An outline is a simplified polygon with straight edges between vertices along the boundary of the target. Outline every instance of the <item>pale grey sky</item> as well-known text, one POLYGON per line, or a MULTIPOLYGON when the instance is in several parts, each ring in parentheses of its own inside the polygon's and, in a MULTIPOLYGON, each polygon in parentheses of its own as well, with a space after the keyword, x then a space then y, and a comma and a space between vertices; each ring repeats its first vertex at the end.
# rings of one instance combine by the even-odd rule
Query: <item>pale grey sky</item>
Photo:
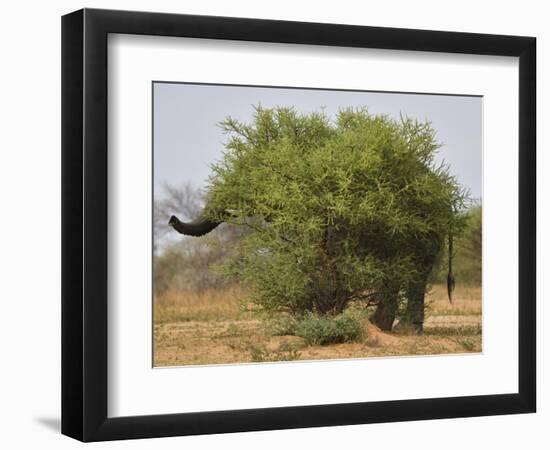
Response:
POLYGON ((422 120, 429 120, 437 133, 437 140, 443 144, 436 159, 444 159, 461 184, 470 189, 473 198, 480 199, 482 195, 482 98, 460 96, 301 89, 189 84, 155 82, 153 102, 154 114, 154 191, 159 194, 161 185, 165 182, 177 186, 187 182, 198 188, 204 188, 210 172, 210 164, 220 159, 226 137, 221 131, 217 124, 228 116, 246 122, 251 121, 254 105, 260 104, 264 107, 292 106, 300 112, 324 111, 332 119, 341 108, 367 106, 370 113, 384 113, 398 119, 400 114, 422 120))

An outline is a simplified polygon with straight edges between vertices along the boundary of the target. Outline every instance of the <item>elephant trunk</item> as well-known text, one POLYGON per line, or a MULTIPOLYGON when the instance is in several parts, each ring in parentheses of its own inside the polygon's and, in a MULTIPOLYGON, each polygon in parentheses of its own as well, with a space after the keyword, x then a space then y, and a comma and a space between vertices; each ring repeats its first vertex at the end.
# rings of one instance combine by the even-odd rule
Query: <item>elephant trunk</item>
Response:
POLYGON ((168 224, 174 228, 178 232, 185 235, 192 236, 202 236, 208 233, 214 229, 222 223, 221 221, 214 221, 209 219, 205 217, 204 213, 201 213, 196 219, 190 222, 183 222, 179 220, 176 216, 171 216, 168 224))

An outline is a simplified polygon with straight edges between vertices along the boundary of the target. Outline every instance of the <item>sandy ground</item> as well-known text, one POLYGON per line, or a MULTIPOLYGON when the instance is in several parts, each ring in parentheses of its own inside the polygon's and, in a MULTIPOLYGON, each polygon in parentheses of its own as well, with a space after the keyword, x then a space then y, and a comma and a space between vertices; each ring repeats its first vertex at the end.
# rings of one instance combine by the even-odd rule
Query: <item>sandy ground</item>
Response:
POLYGON ((307 346, 298 336, 271 336, 262 321, 253 319, 223 318, 228 315, 227 309, 217 318, 192 304, 194 315, 204 320, 193 320, 191 315, 174 314, 175 320, 165 319, 154 324, 154 366, 171 366, 205 364, 224 364, 271 361, 338 359, 411 355, 424 355, 480 352, 482 348, 480 288, 472 290, 463 290, 463 297, 457 296, 453 305, 449 305, 437 288, 431 296, 423 335, 401 332, 384 333, 367 320, 362 321, 363 335, 357 342, 319 346, 307 346))

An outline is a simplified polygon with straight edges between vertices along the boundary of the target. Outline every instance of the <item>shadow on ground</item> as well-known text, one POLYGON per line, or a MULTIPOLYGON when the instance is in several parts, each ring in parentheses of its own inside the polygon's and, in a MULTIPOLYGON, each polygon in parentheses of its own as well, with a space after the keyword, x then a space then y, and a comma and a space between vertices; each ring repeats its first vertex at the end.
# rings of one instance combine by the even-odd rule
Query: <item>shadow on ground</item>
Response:
POLYGON ((58 433, 62 432, 61 431, 61 421, 59 417, 38 417, 40 418, 35 418, 35 421, 51 431, 58 433))

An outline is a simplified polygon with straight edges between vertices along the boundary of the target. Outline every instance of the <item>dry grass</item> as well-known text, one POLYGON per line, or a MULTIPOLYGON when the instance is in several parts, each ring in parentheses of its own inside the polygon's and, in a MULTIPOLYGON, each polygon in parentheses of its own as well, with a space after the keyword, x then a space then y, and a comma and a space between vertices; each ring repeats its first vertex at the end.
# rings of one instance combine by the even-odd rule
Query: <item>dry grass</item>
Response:
POLYGON ((426 315, 439 316, 451 315, 456 316, 460 315, 477 316, 481 315, 481 286, 457 286, 453 294, 453 303, 451 304, 448 299, 446 286, 442 285, 434 285, 426 297, 428 309, 426 315))
POLYGON ((200 294, 172 292, 155 299, 154 308, 154 356, 155 366, 166 366, 200 364, 221 364, 251 362, 359 358, 381 356, 424 355, 475 352, 480 352, 482 343, 481 326, 481 289, 477 287, 457 287, 452 305, 447 301, 446 287, 437 285, 433 287, 427 299, 429 307, 426 314, 425 331, 421 336, 411 333, 383 333, 366 320, 363 324, 364 335, 360 342, 320 346, 307 346, 302 339, 295 336, 275 336, 266 331, 265 324, 242 309, 240 305, 247 295, 241 289, 233 288, 223 291, 207 291, 200 294))
POLYGON ((239 318, 243 314, 240 306, 240 302, 244 295, 243 291, 237 287, 231 287, 225 290, 208 289, 199 293, 188 291, 172 291, 166 292, 161 296, 155 297, 154 302, 154 323, 158 324, 191 321, 203 321, 234 320, 239 318))

